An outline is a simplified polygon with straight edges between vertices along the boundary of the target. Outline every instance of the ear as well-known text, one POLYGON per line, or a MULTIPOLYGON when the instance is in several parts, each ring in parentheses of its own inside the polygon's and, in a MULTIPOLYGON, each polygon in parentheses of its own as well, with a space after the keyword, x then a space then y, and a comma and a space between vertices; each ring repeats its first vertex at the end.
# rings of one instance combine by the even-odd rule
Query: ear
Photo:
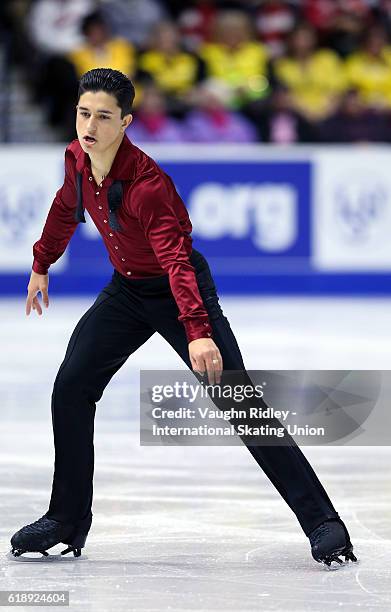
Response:
POLYGON ((124 132, 131 123, 133 119, 133 115, 132 114, 128 114, 127 116, 126 114, 122 120, 122 129, 124 132))

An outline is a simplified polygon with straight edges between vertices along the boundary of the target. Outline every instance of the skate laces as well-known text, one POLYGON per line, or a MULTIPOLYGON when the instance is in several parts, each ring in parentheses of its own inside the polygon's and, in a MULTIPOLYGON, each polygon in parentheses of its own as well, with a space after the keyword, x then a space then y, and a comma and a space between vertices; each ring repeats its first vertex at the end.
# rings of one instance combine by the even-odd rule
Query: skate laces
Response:
POLYGON ((34 522, 24 527, 25 532, 42 533, 47 533, 48 528, 58 528, 58 524, 55 520, 50 519, 45 515, 44 515, 34 522))
POLYGON ((310 541, 312 546, 316 546, 319 542, 323 537, 328 535, 330 531, 330 527, 329 523, 332 521, 326 521, 322 523, 310 533, 310 541))

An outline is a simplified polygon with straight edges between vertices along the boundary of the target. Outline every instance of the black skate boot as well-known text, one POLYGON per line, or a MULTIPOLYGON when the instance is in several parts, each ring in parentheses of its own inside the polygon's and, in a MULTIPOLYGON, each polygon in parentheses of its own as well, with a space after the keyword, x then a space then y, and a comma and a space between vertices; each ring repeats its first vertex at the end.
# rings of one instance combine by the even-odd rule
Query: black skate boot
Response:
POLYGON ((86 519, 79 521, 77 525, 63 523, 49 518, 45 515, 33 523, 26 526, 14 534, 11 540, 12 549, 11 553, 14 557, 18 557, 27 552, 39 552, 45 557, 49 556, 47 550, 61 542, 68 545, 68 548, 61 552, 61 556, 73 551, 74 557, 80 557, 82 547, 83 549, 92 521, 92 514, 90 513, 86 519))
POLYGON ((341 519, 333 519, 323 522, 308 535, 310 541, 312 556, 318 562, 323 562, 329 567, 332 561, 342 564, 343 562, 338 555, 345 556, 345 563, 349 560, 356 563, 357 559, 353 553, 353 546, 350 540, 349 534, 346 527, 341 519))

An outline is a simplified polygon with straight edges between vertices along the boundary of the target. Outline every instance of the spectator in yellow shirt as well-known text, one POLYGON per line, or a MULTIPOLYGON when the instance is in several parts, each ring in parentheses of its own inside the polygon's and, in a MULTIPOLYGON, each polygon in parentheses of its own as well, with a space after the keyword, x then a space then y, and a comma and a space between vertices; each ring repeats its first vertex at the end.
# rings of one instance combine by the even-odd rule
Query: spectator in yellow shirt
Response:
POLYGON ((112 37, 108 25, 98 10, 85 17, 82 23, 82 32, 86 40, 85 44, 69 53, 68 57, 73 64, 79 77, 89 70, 99 67, 107 67, 121 71, 129 77, 133 76, 135 69, 135 54, 133 46, 126 40, 122 38, 112 37))
POLYGON ((169 112, 180 112, 181 107, 185 108, 187 100, 196 84, 204 79, 204 64, 197 55, 186 51, 181 46, 179 31, 174 23, 167 21, 161 23, 153 30, 149 50, 140 55, 138 63, 138 74, 141 79, 147 74, 167 96, 169 112))
POLYGON ((363 44, 360 50, 349 57, 346 61, 346 68, 350 86, 358 90, 362 101, 367 105, 373 108, 391 108, 391 47, 388 43, 387 35, 384 29, 380 25, 370 28, 367 32, 363 44))
POLYGON ((343 63, 334 51, 327 49, 316 49, 317 42, 315 30, 309 24, 300 24, 292 32, 288 42, 288 50, 286 55, 276 60, 273 65, 273 73, 275 80, 289 89, 294 108, 309 119, 314 120, 322 119, 330 115, 334 110, 339 99, 339 94, 346 89, 347 82, 343 63))
POLYGON ((237 107, 248 101, 262 98, 269 92, 268 67, 268 53, 265 46, 261 43, 256 41, 253 27, 247 14, 238 10, 225 10, 218 14, 214 25, 213 40, 203 45, 200 50, 200 55, 206 62, 207 75, 222 80, 232 88, 232 106, 237 107))

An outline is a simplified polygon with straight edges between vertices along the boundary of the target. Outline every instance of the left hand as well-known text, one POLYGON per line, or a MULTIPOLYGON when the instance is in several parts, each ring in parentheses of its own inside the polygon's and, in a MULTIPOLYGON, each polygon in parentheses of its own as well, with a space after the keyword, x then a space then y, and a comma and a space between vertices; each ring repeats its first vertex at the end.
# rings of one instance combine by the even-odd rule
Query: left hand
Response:
POLYGON ((202 374, 207 370, 209 382, 209 384, 216 384, 220 383, 223 366, 222 358, 219 349, 215 343, 211 338, 200 338, 190 342, 188 346, 191 363, 194 371, 196 371, 202 374))

